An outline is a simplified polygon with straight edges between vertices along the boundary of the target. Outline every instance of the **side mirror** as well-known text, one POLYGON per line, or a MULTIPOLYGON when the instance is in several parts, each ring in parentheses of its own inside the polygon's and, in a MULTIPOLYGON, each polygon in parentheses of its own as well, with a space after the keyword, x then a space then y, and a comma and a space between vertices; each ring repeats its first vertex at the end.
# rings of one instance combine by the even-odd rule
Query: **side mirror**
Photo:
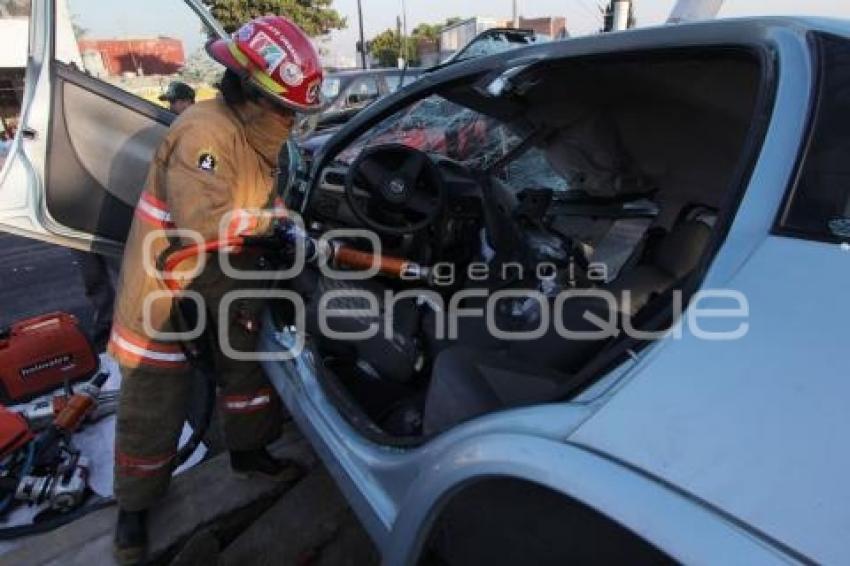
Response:
POLYGON ((350 105, 356 105, 360 103, 361 101, 360 97, 357 93, 353 93, 348 95, 347 100, 347 104, 350 105))

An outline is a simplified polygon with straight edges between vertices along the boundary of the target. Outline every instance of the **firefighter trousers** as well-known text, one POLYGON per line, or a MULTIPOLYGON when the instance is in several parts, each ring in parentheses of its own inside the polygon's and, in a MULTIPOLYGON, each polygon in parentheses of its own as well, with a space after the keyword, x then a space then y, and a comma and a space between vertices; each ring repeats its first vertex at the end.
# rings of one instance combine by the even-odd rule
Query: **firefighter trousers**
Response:
MULTIPOLYGON (((115 494, 120 507, 128 512, 147 509, 166 494, 174 466, 174 458, 186 418, 192 379, 198 378, 189 367, 185 372, 166 371, 153 367, 140 365, 136 367, 121 367, 123 377, 118 411, 115 456, 115 494)), ((227 448, 231 450, 252 450, 264 447, 281 435, 282 409, 280 400, 257 362, 235 360, 218 350, 215 354, 217 378, 219 386, 218 407, 227 448)), ((232 348, 243 353, 256 351, 258 322, 262 301, 241 299, 234 302, 227 321, 218 320, 216 326, 226 323, 232 348)))

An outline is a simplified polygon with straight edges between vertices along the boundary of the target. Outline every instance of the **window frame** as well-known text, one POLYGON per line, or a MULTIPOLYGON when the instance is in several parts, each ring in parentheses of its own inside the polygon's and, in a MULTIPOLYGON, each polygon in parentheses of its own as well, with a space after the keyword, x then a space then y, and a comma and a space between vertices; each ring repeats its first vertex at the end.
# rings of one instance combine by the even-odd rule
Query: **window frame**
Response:
POLYGON ((807 231, 787 224, 787 220, 795 201, 810 153, 814 144, 816 131, 823 106, 824 92, 826 85, 824 49, 823 38, 829 38, 850 43, 850 38, 844 37, 829 33, 812 31, 808 33, 807 40, 810 48, 813 77, 810 92, 811 104, 807 111, 804 142, 797 155, 792 176, 777 213, 770 233, 773 235, 817 242, 837 244, 848 242, 850 238, 838 236, 829 232, 828 227, 818 232, 807 231))
POLYGON ((95 94, 165 125, 170 125, 178 116, 165 107, 160 106, 144 98, 134 94, 119 87, 90 75, 72 65, 58 60, 53 60, 54 70, 57 78, 85 89, 95 94))

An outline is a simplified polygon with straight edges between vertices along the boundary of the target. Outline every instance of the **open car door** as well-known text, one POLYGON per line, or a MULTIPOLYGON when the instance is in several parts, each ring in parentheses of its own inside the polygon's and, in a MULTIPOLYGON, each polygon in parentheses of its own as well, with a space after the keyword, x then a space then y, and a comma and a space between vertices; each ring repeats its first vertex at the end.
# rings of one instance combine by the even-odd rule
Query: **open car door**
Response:
POLYGON ((81 0, 32 0, 30 38, 20 126, 0 175, 0 230, 69 246, 118 254, 125 240, 153 153, 175 117, 158 99, 171 80, 181 80, 196 89, 198 100, 214 96, 213 86, 223 69, 205 55, 203 45, 210 36, 223 36, 225 32, 198 0, 155 0, 116 2, 81 0))

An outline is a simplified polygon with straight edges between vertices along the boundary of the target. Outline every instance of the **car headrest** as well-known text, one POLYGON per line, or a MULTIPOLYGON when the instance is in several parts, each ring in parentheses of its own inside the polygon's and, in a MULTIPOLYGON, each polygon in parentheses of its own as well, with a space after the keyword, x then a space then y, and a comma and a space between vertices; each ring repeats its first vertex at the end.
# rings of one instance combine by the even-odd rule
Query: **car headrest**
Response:
POLYGON ((681 279, 694 269, 706 248, 711 235, 711 229, 703 220, 688 220, 675 226, 658 244, 653 255, 653 263, 659 268, 677 279, 681 279))

